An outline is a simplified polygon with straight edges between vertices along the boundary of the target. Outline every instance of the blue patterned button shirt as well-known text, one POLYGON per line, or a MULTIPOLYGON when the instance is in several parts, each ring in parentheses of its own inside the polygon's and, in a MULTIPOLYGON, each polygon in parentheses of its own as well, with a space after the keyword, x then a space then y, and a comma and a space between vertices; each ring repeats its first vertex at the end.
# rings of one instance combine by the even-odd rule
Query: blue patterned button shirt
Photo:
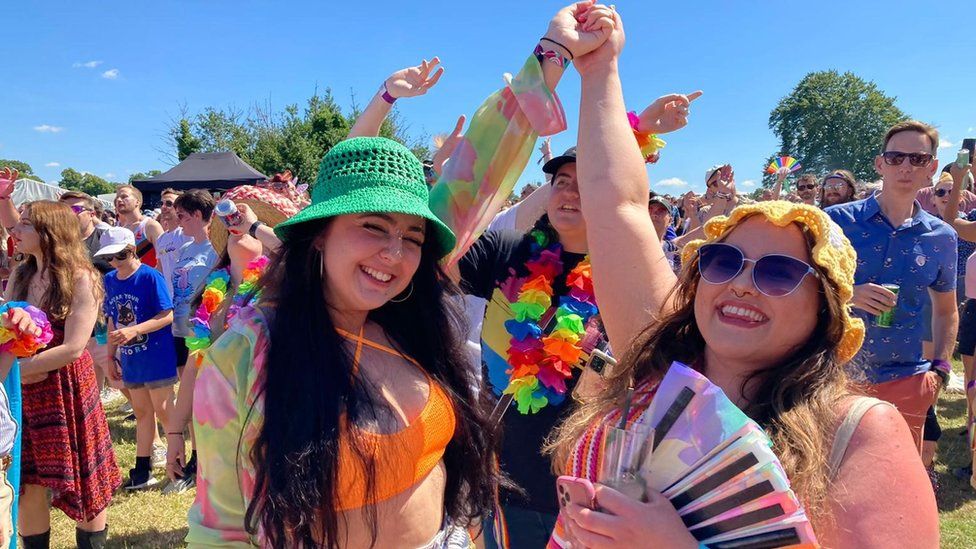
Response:
POLYGON ((830 207, 824 210, 843 230, 857 252, 857 268, 854 283, 897 284, 900 288, 891 328, 875 327, 872 315, 856 307, 853 312, 864 320, 867 330, 863 347, 851 365, 856 369, 863 367, 868 382, 880 383, 926 372, 931 366, 922 356, 923 322, 930 321, 923 313, 924 300, 929 289, 939 292, 954 291, 956 286, 957 250, 957 234, 949 225, 921 209, 916 201, 914 217, 896 227, 886 218, 874 194, 866 199, 830 207))

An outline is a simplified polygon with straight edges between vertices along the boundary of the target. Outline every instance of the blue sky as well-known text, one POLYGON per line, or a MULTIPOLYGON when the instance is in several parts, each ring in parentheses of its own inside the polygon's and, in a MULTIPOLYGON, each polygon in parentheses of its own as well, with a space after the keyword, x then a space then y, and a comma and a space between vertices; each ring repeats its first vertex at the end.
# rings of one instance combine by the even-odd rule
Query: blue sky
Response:
MULTIPOLYGON (((172 145, 164 138, 167 125, 185 103, 191 114, 208 106, 245 108, 266 101, 275 109, 304 101, 318 88, 330 87, 341 105, 350 106, 352 91, 363 105, 390 72, 439 54, 447 71, 441 81, 427 96, 397 103, 413 134, 448 132, 458 114, 471 114, 487 94, 501 85, 502 73, 517 70, 562 1, 443 2, 366 1, 343 4, 320 2, 169 2, 22 2, 0 8, 7 30, 2 52, 8 83, 0 88, 0 157, 27 161, 46 180, 58 181, 60 171, 68 166, 118 181, 135 172, 172 166, 172 145)), ((878 84, 907 114, 937 125, 946 143, 939 158, 953 158, 963 137, 976 135, 976 76, 971 19, 961 3, 885 2, 883 11, 867 2, 662 2, 619 0, 616 7, 623 14, 628 40, 621 67, 628 107, 638 111, 662 93, 704 90, 705 95, 694 104, 690 126, 671 137, 660 162, 648 169, 654 189, 674 193, 703 188, 704 170, 713 163, 732 162, 742 191, 761 178, 762 160, 778 148, 767 123, 770 110, 807 72, 826 69, 849 70, 878 84)), ((575 142, 579 92, 579 78, 571 72, 559 86, 571 129, 552 139, 559 152, 575 142)), ((542 178, 535 164, 530 164, 520 183, 542 178)))

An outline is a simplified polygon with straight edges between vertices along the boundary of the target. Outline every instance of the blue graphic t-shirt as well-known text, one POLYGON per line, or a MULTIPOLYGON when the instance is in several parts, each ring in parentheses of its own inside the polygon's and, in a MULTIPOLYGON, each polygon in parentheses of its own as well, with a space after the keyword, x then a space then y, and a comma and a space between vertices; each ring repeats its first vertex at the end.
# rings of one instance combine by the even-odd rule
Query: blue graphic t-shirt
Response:
MULTIPOLYGON (((159 271, 143 264, 128 278, 120 280, 117 269, 110 272, 104 278, 106 295, 104 309, 106 316, 112 320, 116 329, 136 325, 152 318, 162 312, 173 308, 163 276, 159 271)), ((174 378, 176 374, 176 357, 171 328, 167 326, 154 332, 143 334, 120 346, 117 352, 121 361, 123 381, 127 383, 149 383, 174 378)))

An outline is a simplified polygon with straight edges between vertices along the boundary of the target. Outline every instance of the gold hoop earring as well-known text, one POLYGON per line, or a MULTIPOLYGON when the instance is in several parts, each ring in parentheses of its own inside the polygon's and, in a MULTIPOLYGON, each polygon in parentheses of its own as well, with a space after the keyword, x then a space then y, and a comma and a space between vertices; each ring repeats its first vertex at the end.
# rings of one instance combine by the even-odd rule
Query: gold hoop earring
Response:
POLYGON ((390 302, 395 303, 400 303, 404 302, 411 297, 414 289, 414 284, 413 280, 411 280, 407 295, 402 298, 396 299, 391 299, 390 302))

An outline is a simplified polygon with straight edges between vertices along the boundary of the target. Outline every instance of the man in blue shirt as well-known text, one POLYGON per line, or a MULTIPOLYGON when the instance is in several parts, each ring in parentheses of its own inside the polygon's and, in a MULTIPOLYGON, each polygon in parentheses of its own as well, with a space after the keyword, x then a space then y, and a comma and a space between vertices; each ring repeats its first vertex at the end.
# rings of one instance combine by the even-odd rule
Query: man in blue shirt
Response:
POLYGON ((938 166, 935 157, 939 135, 934 128, 918 121, 906 121, 893 126, 886 134, 881 153, 875 159, 875 168, 884 181, 882 190, 866 199, 830 207, 825 210, 843 230, 857 252, 858 260, 852 304, 857 315, 864 319, 867 331, 863 347, 853 363, 863 371, 852 372, 856 377, 865 377, 875 395, 896 405, 908 423, 916 442, 920 446, 926 410, 933 404, 950 369, 948 359, 953 349, 959 323, 955 297, 957 250, 957 235, 949 225, 924 211, 915 200, 917 190, 929 185, 938 166), (931 322, 934 339, 933 356, 923 357, 922 345, 925 317, 922 311, 926 292, 931 296, 933 311, 931 322), (893 309, 892 327, 877 327, 874 316, 893 309), (897 295, 881 285, 893 284, 900 286, 897 295))

